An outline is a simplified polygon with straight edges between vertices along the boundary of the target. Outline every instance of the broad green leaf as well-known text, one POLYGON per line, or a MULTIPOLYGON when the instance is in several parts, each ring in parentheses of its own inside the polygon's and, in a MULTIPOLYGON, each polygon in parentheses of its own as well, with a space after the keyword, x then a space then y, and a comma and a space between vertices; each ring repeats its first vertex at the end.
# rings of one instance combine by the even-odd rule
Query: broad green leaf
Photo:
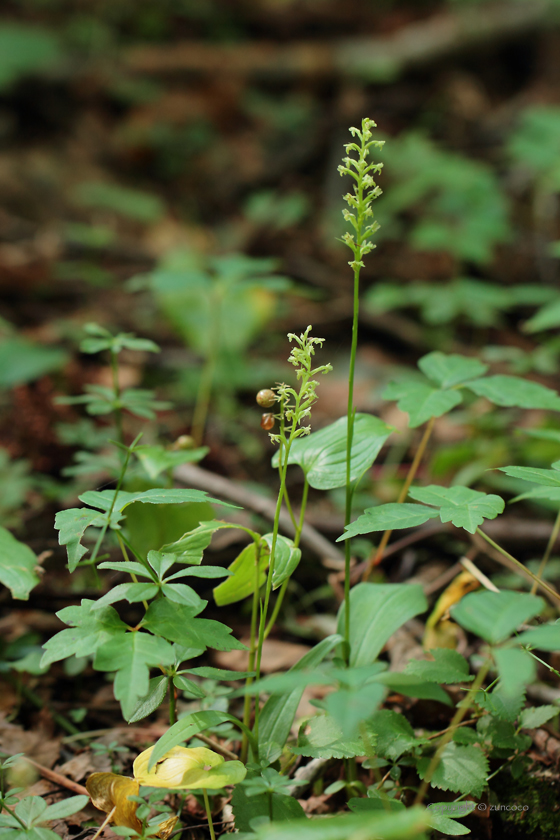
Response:
POLYGON ((206 607, 208 602, 200 597, 193 588, 185 584, 165 583, 161 587, 161 594, 166 598, 173 602, 194 608, 197 613, 202 611, 206 607))
POLYGON ((469 674, 469 666, 467 661, 461 654, 454 650, 446 648, 438 648, 428 651, 434 659, 430 660, 410 659, 404 673, 408 674, 427 680, 445 684, 451 684, 470 681, 475 678, 469 674))
POLYGON ((425 840, 424 830, 429 826, 429 816, 424 808, 412 807, 398 812, 378 811, 360 814, 347 814, 326 818, 299 820, 287 823, 264 825, 256 830, 256 840, 328 840, 414 840, 425 840))
POLYGON ((232 798, 232 805, 236 829, 241 832, 247 832, 256 840, 256 835, 252 833, 251 822, 260 817, 268 817, 270 812, 270 803, 272 806, 273 823, 285 823, 292 824, 294 820, 306 820, 305 812, 296 798, 284 794, 273 792, 270 801, 267 793, 248 797, 242 785, 237 785, 234 790, 232 798))
POLYGON ((36 796, 30 796, 22 799, 15 807, 15 813, 17 817, 25 823, 27 827, 31 827, 36 822, 40 822, 47 808, 47 803, 42 797, 36 796))
POLYGON ((368 733, 372 732, 377 736, 376 745, 376 755, 384 757, 392 761, 396 761, 404 754, 423 742, 415 737, 412 727, 404 715, 390 710, 381 710, 376 712, 368 723, 368 733))
POLYGON ((58 618, 71 627, 59 632, 44 645, 45 653, 41 661, 41 667, 49 665, 56 661, 67 658, 73 655, 79 657, 94 653, 97 649, 115 637, 122 636, 128 628, 126 624, 121 621, 116 611, 109 606, 97 611, 93 610, 96 602, 87 599, 83 599, 80 606, 73 606, 67 607, 57 613, 58 618))
POLYGON ((380 796, 370 796, 370 791, 368 791, 368 798, 362 798, 352 797, 347 803, 350 810, 355 813, 372 812, 387 812, 385 811, 395 812, 402 811, 406 809, 403 802, 396 799, 388 798, 386 794, 384 798, 380 796))
POLYGON ((102 609, 108 605, 117 602, 121 600, 125 600, 129 603, 135 603, 150 600, 158 593, 158 588, 155 583, 126 583, 118 585, 114 587, 96 602, 93 608, 96 611, 102 609))
POLYGON ((424 506, 406 503, 388 503, 369 508, 356 520, 346 527, 344 534, 336 540, 341 541, 357 535, 370 533, 376 531, 394 530, 402 528, 415 527, 424 523, 430 519, 437 518, 439 513, 424 506))
POLYGON ((397 672, 386 672, 375 678, 377 682, 381 683, 389 688, 394 692, 400 693, 407 696, 423 699, 432 699, 447 705, 451 705, 451 701, 448 694, 440 685, 409 674, 397 672))
MULTIPOLYGON (((170 489, 158 488, 153 488, 147 490, 136 492, 119 491, 115 502, 115 491, 111 490, 95 491, 87 491, 78 498, 85 504, 108 512, 112 507, 114 512, 121 512, 129 505, 135 502, 154 504, 175 504, 208 502, 235 509, 237 506, 209 497, 205 491, 190 489, 182 489, 174 488, 170 489)), ((166 553, 169 547, 164 546, 166 553)))
POLYGON ((175 542, 162 546, 161 552, 167 554, 173 554, 178 562, 194 565, 199 565, 202 561, 204 551, 210 543, 214 532, 221 529, 236 527, 231 524, 215 520, 210 521, 202 521, 197 528, 185 534, 175 542))
POLYGON ((43 819, 52 820, 61 820, 66 818, 79 811, 89 803, 89 797, 84 795, 79 795, 64 799, 47 807, 43 814, 43 819))
POLYGON ((151 479, 155 479, 162 473, 182 464, 201 461, 209 451, 209 447, 203 447, 187 450, 171 451, 162 446, 157 445, 151 446, 138 446, 134 448, 134 453, 139 459, 146 472, 151 479))
MULTIPOLYGON (((326 490, 344 486, 346 481, 347 417, 342 417, 330 425, 309 435, 296 439, 291 447, 288 460, 288 464, 299 464, 307 478, 310 486, 316 489, 326 490)), ((355 480, 371 467, 383 445, 393 430, 375 416, 359 412, 355 418, 351 456, 351 482, 355 480)), ((273 458, 273 466, 277 467, 279 462, 279 452, 273 458)))
POLYGON ((55 519, 55 528, 59 530, 59 545, 67 545, 68 565, 70 573, 75 570, 81 558, 87 553, 88 549, 81 545, 81 540, 87 528, 92 525, 102 527, 106 521, 106 515, 90 509, 75 508, 57 512, 55 519))
POLYGON ((128 719, 128 723, 134 723, 143 719, 158 709, 167 694, 168 688, 168 678, 165 676, 160 676, 149 680, 149 688, 147 694, 141 698, 128 719))
MULTIPOLYGON (((291 729, 304 690, 303 686, 294 689, 288 693, 273 695, 268 698, 259 714, 259 755, 271 763, 281 755, 291 729)), ((328 637, 317 644, 296 663, 289 669, 289 674, 304 672, 308 669, 314 669, 320 664, 333 648, 343 640, 341 636, 335 634, 328 637)))
POLYGON ((510 477, 517 478, 540 485, 548 487, 560 488, 560 461, 557 461, 552 464, 553 469, 547 469, 528 467, 510 466, 499 468, 499 470, 505 473, 510 477))
POLYGON ((309 732, 299 735, 297 747, 290 747, 293 753, 309 757, 338 758, 347 758, 365 754, 365 748, 360 738, 344 738, 341 728, 330 715, 317 715, 309 721, 309 732))
POLYGON ((533 729, 537 728, 558 715, 560 711, 560 706, 545 705, 537 707, 529 707, 523 710, 519 719, 519 724, 522 728, 533 729))
POLYGON ((27 600, 30 592, 39 582, 39 577, 36 571, 38 567, 37 558, 33 551, 26 545, 15 538, 7 529, 0 527, 0 582, 10 590, 14 599, 27 600))
MULTIPOLYGON (((15 335, 0 340, 0 389, 10 389, 33 381, 63 367, 69 359, 67 352, 61 348, 32 342, 19 336, 15 335)), ((0 29, 0 45, 2 42, 2 33, 0 29)), ((0 65, 0 89, 1 87, 1 63, 0 65)))
POLYGON ((359 688, 354 686, 344 687, 327 695, 324 708, 340 728, 343 739, 352 739, 358 737, 360 725, 376 711, 384 700, 386 693, 385 687, 379 682, 372 682, 359 688))
POLYGON ((442 389, 448 389, 475 378, 483 376, 489 367, 476 359, 456 354, 445 354, 439 351, 434 351, 419 359, 418 366, 425 375, 442 389))
POLYGON ((545 624, 532 628, 521 633, 512 640, 515 644, 520 644, 538 648, 538 649, 550 651, 560 651, 560 623, 545 624))
POLYGON ((495 648, 493 652, 503 693, 508 696, 517 696, 521 687, 533 682, 536 676, 536 663, 529 653, 516 648, 495 648))
MULTIPOLYGON (((471 794, 477 798, 481 795, 486 785, 486 779, 489 770, 487 757, 477 746, 461 746, 451 741, 446 746, 431 781, 431 786, 444 790, 448 790, 464 794, 471 794)), ((420 778, 423 779, 430 763, 430 757, 418 759, 417 767, 420 778)))
POLYGON ((231 576, 214 588, 213 593, 215 603, 219 606, 235 603, 249 596, 255 591, 255 586, 259 588, 266 581, 266 571, 269 561, 269 553, 263 548, 259 551, 258 566, 258 577, 257 579, 256 546, 254 541, 247 545, 229 567, 229 571, 233 572, 231 576))
MULTIPOLYGON (((360 583, 352 588, 350 595, 350 644, 351 648, 350 665, 356 667, 373 663, 389 638, 398 628, 411 618, 426 611, 428 605, 421 586, 402 584, 382 584, 360 583)), ((345 616, 345 604, 340 607, 338 619, 338 632, 344 636, 345 616)))
POLYGON ((560 410, 560 397, 555 391, 540 384, 519 377, 503 375, 495 375, 486 377, 466 383, 466 387, 479 396, 485 397, 495 404, 500 406, 517 407, 532 409, 543 409, 560 410))
POLYGON ((522 325, 525 332, 532 333, 555 328, 560 324, 560 300, 557 299, 545 305, 535 313, 536 314, 522 325))
POLYGON ((120 701, 123 715, 127 721, 134 712, 140 699, 147 695, 149 688, 149 667, 172 665, 175 659, 172 647, 167 641, 157 636, 137 631, 115 636, 97 649, 93 665, 96 670, 116 672, 114 683, 115 698, 120 701))
POLYGON ((193 608, 178 604, 162 599, 154 602, 150 605, 142 625, 155 634, 169 640, 185 646, 204 649, 211 647, 217 650, 243 650, 247 648, 230 635, 232 631, 226 625, 214 620, 195 618, 193 608))
MULTIPOLYGON (((272 586, 274 590, 283 584, 285 580, 291 576, 299 564, 301 557, 301 550, 294 546, 294 541, 281 535, 278 535, 275 550, 275 561, 272 582, 272 586)), ((271 551, 273 534, 270 533, 263 536, 262 539, 271 551)))
POLYGON ((428 816, 430 827, 448 836, 456 836, 465 835, 470 833, 470 829, 461 824, 457 820, 469 814, 476 806, 476 802, 436 803, 428 806, 428 816))
POLYGON ((482 690, 477 693, 475 700, 476 704, 496 718, 512 723, 517 719, 524 704, 525 700, 525 686, 521 684, 517 694, 513 695, 509 695, 504 692, 499 683, 491 692, 482 690))
POLYGON ((545 605, 542 598, 525 593, 504 590, 500 592, 481 591, 469 593, 451 608, 451 614, 453 619, 466 629, 478 635, 487 642, 494 644, 501 642, 508 638, 515 630, 520 625, 541 613, 545 605))
POLYGON ((504 510, 504 502, 499 496, 486 494, 467 487, 457 486, 447 488, 434 485, 422 488, 416 487, 410 489, 409 494, 412 498, 423 503, 440 507, 440 518, 443 523, 451 521, 455 526, 463 528, 470 533, 475 533, 478 526, 486 519, 493 519, 504 510))
POLYGON ((254 742, 250 733, 237 718, 225 712, 210 710, 191 713, 177 721, 156 743, 149 759, 148 770, 151 770, 154 766, 169 750, 183 742, 187 741, 195 735, 206 729, 215 727, 224 723, 233 723, 248 734, 249 742, 253 748, 254 742))
POLYGON ((399 382, 390 382, 383 394, 383 398, 387 400, 396 400, 398 405, 399 409, 409 414, 409 427, 414 428, 424 423, 433 417, 438 417, 448 412, 462 402, 462 396, 460 392, 437 389, 426 383, 419 382, 415 380, 408 380, 399 382))

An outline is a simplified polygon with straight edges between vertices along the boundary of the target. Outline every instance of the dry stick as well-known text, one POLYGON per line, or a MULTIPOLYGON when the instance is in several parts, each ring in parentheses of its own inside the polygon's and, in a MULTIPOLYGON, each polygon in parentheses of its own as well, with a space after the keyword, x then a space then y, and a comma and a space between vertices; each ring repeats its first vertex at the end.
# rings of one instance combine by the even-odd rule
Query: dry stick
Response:
POLYGON ((90 840, 97 840, 97 839, 108 824, 112 818, 116 810, 116 806, 110 811, 100 827, 90 840))
MULTIPOLYGON (((252 491, 240 486, 231 480, 190 464, 184 464, 174 469, 174 477, 181 483, 193 487, 206 490, 215 495, 223 497, 252 510, 268 519, 274 520, 276 503, 267 499, 252 491)), ((344 563, 344 554, 310 525, 304 524, 301 533, 301 542, 321 557, 327 557, 344 563)), ((280 525, 282 530, 291 535, 296 533, 289 515, 286 511, 280 511, 280 525)))
POLYGON ((38 763, 32 759, 26 756, 25 760, 36 768, 43 777, 54 783, 67 788, 68 789, 77 794, 85 795, 89 797, 89 793, 85 787, 50 769, 38 763))
MULTIPOLYGON (((541 580, 518 560, 502 548, 489 537, 479 528, 476 528, 476 534, 482 537, 487 542, 500 554, 514 564, 515 568, 520 571, 523 575, 530 577, 536 583, 538 587, 545 591, 548 595, 553 597, 558 602, 560 602, 560 594, 545 582, 541 580)), ((557 608, 559 603, 556 603, 557 608)))
MULTIPOLYGON (((560 532, 560 510, 559 510, 546 548, 537 573, 538 579, 541 579, 553 548, 560 532)), ((531 590, 531 594, 535 594, 537 589, 538 583, 534 580, 531 590)))
MULTIPOLYGON (((413 481, 425 451, 433 429, 435 421, 435 417, 431 417, 426 427, 422 438, 396 503, 399 504, 403 503, 407 496, 412 482, 413 481)), ((383 557, 383 553, 392 534, 392 530, 386 530, 379 545, 375 554, 369 560, 362 577, 363 582, 367 580, 373 568, 380 563, 383 557)))

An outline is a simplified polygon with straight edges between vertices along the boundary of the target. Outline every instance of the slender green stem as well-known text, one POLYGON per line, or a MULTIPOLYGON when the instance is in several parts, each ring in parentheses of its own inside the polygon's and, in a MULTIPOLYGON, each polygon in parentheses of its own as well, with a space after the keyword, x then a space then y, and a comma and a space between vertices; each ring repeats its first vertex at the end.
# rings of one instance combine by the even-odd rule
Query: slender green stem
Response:
POLYGON ((215 373, 221 341, 220 330, 220 319, 221 299, 215 292, 212 302, 212 333, 210 337, 209 348, 201 374, 193 417, 191 433, 196 446, 200 446, 202 442, 207 419, 215 373))
POLYGON ((177 719, 176 710, 176 698, 175 687, 172 674, 168 678, 169 702, 169 725, 172 726, 174 725, 177 719))
POLYGON ((522 572, 522 574, 527 575, 533 579, 536 583, 536 585, 545 591, 551 596, 558 601, 560 601, 560 594, 557 592, 545 582, 541 580, 524 565, 495 542, 479 528, 476 529, 476 534, 480 536, 502 555, 516 565, 522 572))
POLYGON ((208 822, 211 840, 216 840, 216 838, 213 823, 208 794, 206 789, 203 789, 203 795, 208 822))
POLYGON ((3 802, 2 805, 2 810, 4 810, 20 824, 27 834, 27 827, 25 824, 10 807, 3 802))
POLYGON ((122 408, 120 404, 121 390, 119 380, 118 355, 116 352, 111 351, 111 365, 113 384, 114 400, 115 404, 113 410, 118 440, 123 446, 125 445, 123 423, 123 419, 122 408))
MULTIPOLYGON (((537 573, 537 579, 541 579, 557 539, 560 531, 560 510, 559 510, 544 554, 537 573)), ((534 580, 531 590, 531 594, 536 594, 538 583, 534 580)))
POLYGON ((421 804, 427 791, 434 774, 440 762, 444 749, 452 738, 457 728, 473 704, 476 693, 480 689, 491 666, 492 661, 489 656, 480 669, 474 681, 465 698, 458 704, 450 725, 448 729, 442 737, 441 741, 428 766, 426 773, 415 798, 414 805, 421 804))
MULTIPOLYGON (((252 605, 251 623, 250 630, 250 644, 248 662, 248 670, 253 672, 255 663, 257 632, 257 623, 259 610, 260 592, 260 553, 261 545, 260 540, 257 536, 255 539, 255 578, 252 605)), ((244 701, 244 708, 243 721, 246 727, 250 727, 251 709, 251 695, 246 693, 244 701)), ((248 740, 247 735, 243 733, 241 749, 241 759, 244 764, 247 760, 248 748, 248 740)), ((252 683, 254 678, 250 677, 245 681, 247 689, 252 683)))
POLYGON ((269 817, 271 824, 273 821, 273 801, 272 792, 270 789, 268 792, 268 801, 269 817))
MULTIPOLYGON (((423 457, 434 427, 435 417, 432 417, 428 422, 412 463, 411 464, 404 483, 396 503, 399 504, 404 503, 423 457)), ((366 582, 373 568, 381 562, 384 551, 392 534, 392 530, 386 530, 375 553, 369 558, 367 566, 363 573, 362 580, 366 582)))

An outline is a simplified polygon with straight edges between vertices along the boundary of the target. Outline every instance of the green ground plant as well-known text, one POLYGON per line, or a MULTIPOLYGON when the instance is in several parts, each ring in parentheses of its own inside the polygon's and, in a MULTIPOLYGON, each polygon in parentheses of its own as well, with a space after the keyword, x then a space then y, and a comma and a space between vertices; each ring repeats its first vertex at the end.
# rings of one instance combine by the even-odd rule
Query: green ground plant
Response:
MULTIPOLYGON (((59 512, 55 521, 71 574, 82 566, 129 577, 102 594, 56 613, 67 626, 45 643, 41 669, 60 661, 91 657, 93 670, 109 675, 125 721, 136 724, 166 704, 170 728, 134 761, 133 777, 95 773, 87 783, 93 801, 123 835, 167 839, 182 811, 172 815, 162 803, 167 794, 190 790, 202 797, 213 839, 212 797, 233 786, 232 806, 236 827, 245 840, 288 840, 296 832, 303 838, 409 840, 436 831, 448 836, 470 833, 460 820, 473 810, 497 772, 519 777, 527 770, 528 731, 557 717, 559 705, 526 706, 526 687, 535 680, 537 661, 551 670, 546 654, 560 650, 560 625, 555 621, 560 597, 544 576, 553 537, 535 574, 484 533, 484 522, 496 518, 506 506, 501 496, 465 486, 414 485, 435 422, 470 400, 484 399, 499 409, 560 411, 560 396, 553 390, 520 377, 489 374, 487 365, 475 358, 433 351, 419 359, 419 373, 390 383, 383 396, 409 415, 408 426, 424 429, 397 501, 373 505, 352 522, 352 495, 394 430, 375 416, 355 411, 353 389, 358 332, 360 274, 377 228, 371 205, 381 192, 372 178, 382 166, 369 160, 370 151, 382 144, 373 137, 374 122, 366 118, 352 133, 340 171, 355 180, 343 216, 352 229, 342 239, 353 251, 354 301, 347 415, 313 434, 309 424, 320 375, 328 373, 331 365, 314 361, 324 342, 307 331, 289 336, 296 386, 280 384, 257 395, 278 450, 272 460, 279 473, 273 530, 264 534, 243 526, 249 542, 228 569, 204 562, 213 533, 240 525, 214 516, 214 506, 229 514, 234 507, 202 491, 172 487, 172 468, 192 456, 132 439, 125 412, 149 420, 161 406, 148 391, 120 391, 118 364, 121 349, 157 351, 153 343, 90 324, 82 352, 110 354, 114 386, 69 399, 92 415, 112 415, 115 434, 114 488, 82 492, 81 506, 59 512), (470 662, 454 649, 434 648, 399 671, 390 671, 381 656, 386 642, 404 623, 426 612, 429 605, 420 584, 367 582, 394 530, 415 527, 435 518, 484 540, 535 585, 532 593, 511 590, 470 592, 450 609, 452 620, 480 641, 479 653, 470 662), (344 487, 346 500, 344 600, 338 612, 336 632, 321 640, 286 673, 261 677, 264 640, 277 620, 287 586, 301 559, 300 541, 309 488, 326 491, 344 487), (296 757, 345 762, 344 776, 326 790, 346 792, 350 812, 327 819, 308 819, 294 794, 298 784, 289 774, 296 757), (247 672, 196 665, 195 660, 208 650, 246 650, 225 623, 200 616, 208 604, 196 590, 197 579, 215 580, 214 603, 221 607, 252 599, 247 672), (154 543, 134 525, 132 511, 188 506, 195 523, 173 538, 154 543), (383 705, 389 693, 434 702, 451 709, 451 722, 442 729, 415 729, 405 715, 383 705), (361 582, 351 586, 352 537, 382 533, 361 582), (309 685, 327 688, 314 713, 291 734, 302 694, 309 685), (288 492, 287 470, 296 464, 303 473, 303 497, 298 513, 288 492), (280 513, 284 504, 292 517, 296 536, 291 540, 280 532, 280 513), (224 726, 239 748, 239 757, 218 743, 224 726), (144 468, 153 486, 135 488, 129 477, 144 468), (178 716, 177 696, 199 703, 199 709, 178 716), (210 747, 182 746, 199 735, 210 747), (124 621, 114 605, 129 603, 124 621)), ((2 792, 1 840, 49 838, 41 822, 72 813, 83 801, 47 807, 42 799, 2 792)), ((0 573, 16 597, 26 597, 36 581, 34 554, 2 529, 0 539, 6 541, 0 573)), ((507 476, 536 484, 531 497, 560 502, 559 461, 550 468, 502 467, 507 476)), ((196 327, 185 314, 186 331, 196 327)))

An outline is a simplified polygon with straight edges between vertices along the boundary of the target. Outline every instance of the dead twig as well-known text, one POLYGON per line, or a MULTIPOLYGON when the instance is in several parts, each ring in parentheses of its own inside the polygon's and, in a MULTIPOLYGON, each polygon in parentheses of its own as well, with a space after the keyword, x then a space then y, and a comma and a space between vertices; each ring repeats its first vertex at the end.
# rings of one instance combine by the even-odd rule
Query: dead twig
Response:
POLYGON ((38 770, 41 776, 58 785, 66 788, 74 793, 89 796, 87 789, 83 786, 69 779, 65 776, 38 763, 32 759, 26 756, 25 760, 38 770))

